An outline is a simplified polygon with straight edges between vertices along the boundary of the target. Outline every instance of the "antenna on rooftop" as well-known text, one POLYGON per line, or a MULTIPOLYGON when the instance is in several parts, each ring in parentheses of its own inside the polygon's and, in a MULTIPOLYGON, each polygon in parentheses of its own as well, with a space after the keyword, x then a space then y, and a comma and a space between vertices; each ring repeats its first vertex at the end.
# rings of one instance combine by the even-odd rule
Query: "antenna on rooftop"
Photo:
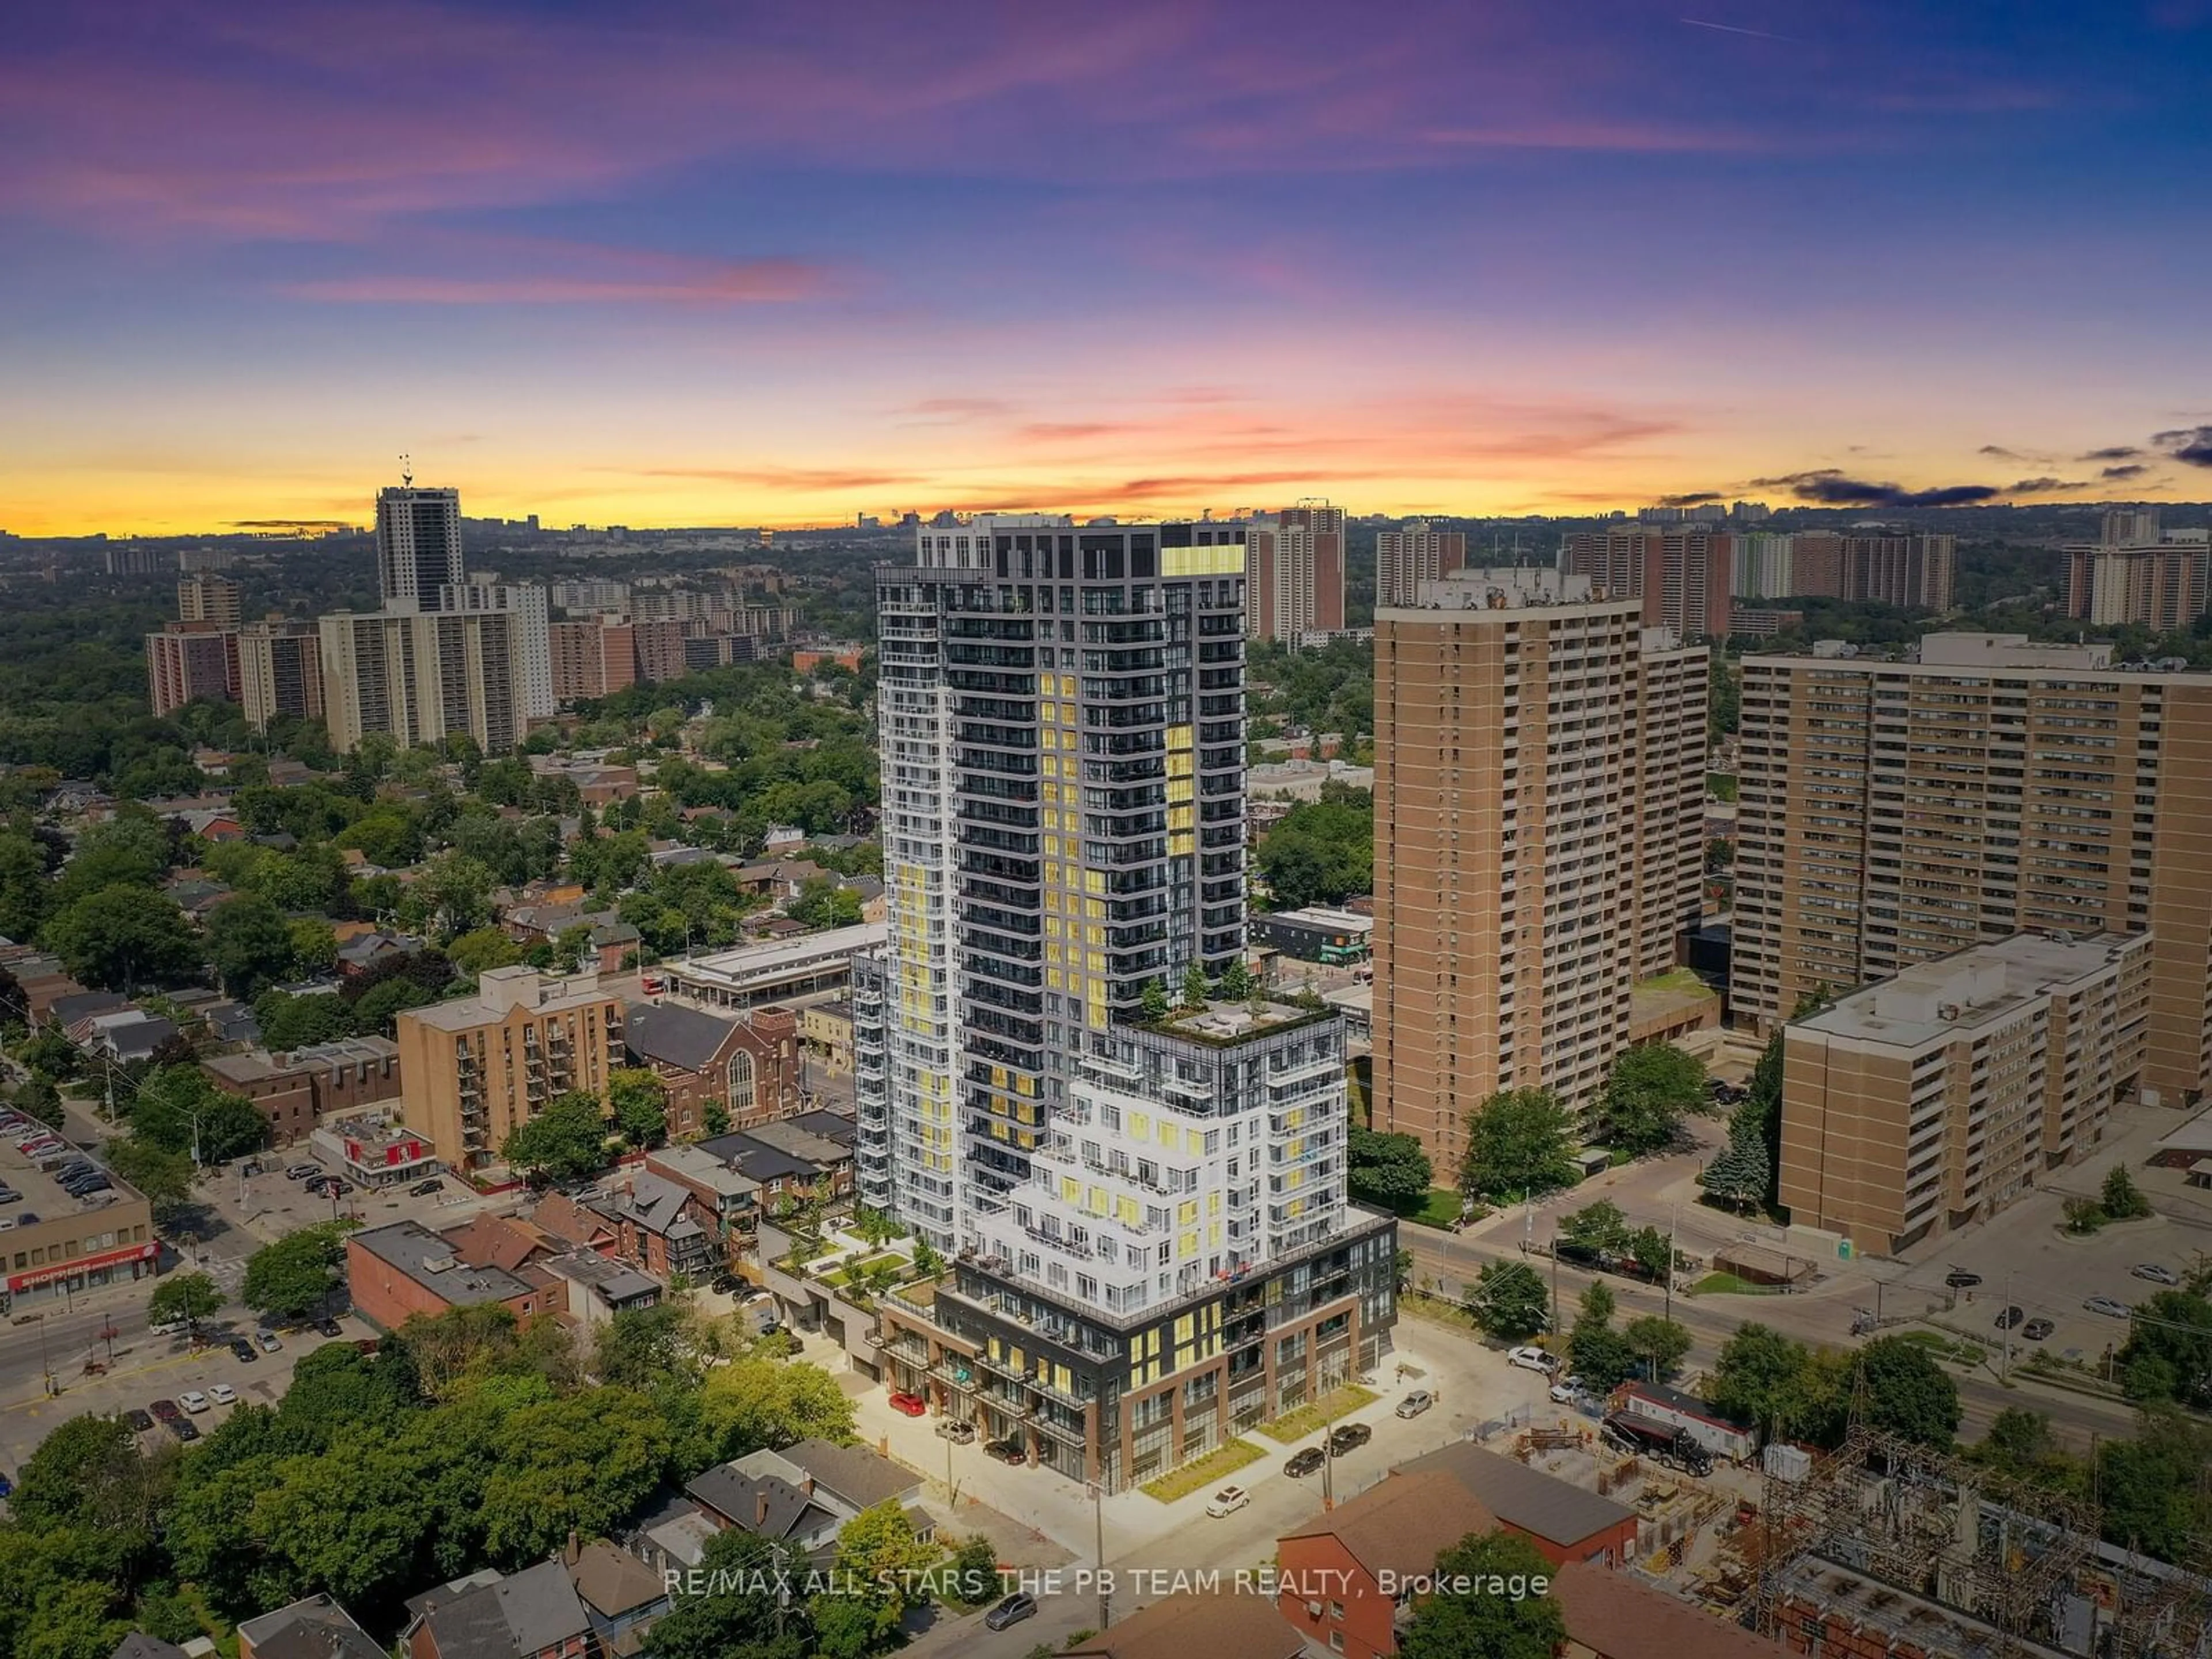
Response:
POLYGON ((403 487, 411 488, 412 482, 411 457, 406 453, 402 453, 400 459, 402 468, 403 487))

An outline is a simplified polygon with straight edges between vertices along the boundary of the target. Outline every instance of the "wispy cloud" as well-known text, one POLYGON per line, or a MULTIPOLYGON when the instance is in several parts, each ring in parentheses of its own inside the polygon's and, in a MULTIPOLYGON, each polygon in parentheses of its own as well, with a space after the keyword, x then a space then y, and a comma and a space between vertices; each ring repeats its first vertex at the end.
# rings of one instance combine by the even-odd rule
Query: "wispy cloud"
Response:
POLYGON ((596 277, 549 275, 479 277, 368 276, 289 283, 279 290, 295 297, 340 303, 447 305, 635 304, 743 305, 791 303, 821 298, 834 290, 830 276, 823 268, 793 260, 766 259, 701 268, 690 276, 660 277, 596 277))

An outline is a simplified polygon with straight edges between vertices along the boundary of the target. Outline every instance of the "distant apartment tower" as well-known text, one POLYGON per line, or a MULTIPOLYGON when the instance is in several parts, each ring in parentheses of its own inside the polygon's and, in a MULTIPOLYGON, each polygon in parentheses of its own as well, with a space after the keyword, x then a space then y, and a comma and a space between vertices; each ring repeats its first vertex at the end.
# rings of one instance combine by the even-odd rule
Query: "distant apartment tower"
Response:
POLYGON ((312 621, 265 621, 245 624, 238 632, 241 706, 249 727, 264 732, 274 720, 283 716, 320 720, 324 714, 319 630, 312 621))
POLYGON ((468 734, 488 756, 508 753, 526 732, 527 714, 521 678, 526 620, 522 612, 507 611, 337 613, 319 618, 319 656, 323 676, 325 714, 334 749, 349 753, 369 732, 387 732, 402 748, 437 744, 451 733, 468 734))
POLYGON ((2162 539, 2160 515, 2157 507, 2124 507, 2107 510, 2102 516, 2100 543, 2108 547, 2155 545, 2162 539))
MULTIPOLYGON (((2110 543, 2069 547, 2068 616, 2100 625, 2134 625, 2162 633, 2189 630, 2207 609, 2208 572, 2212 570, 2212 548, 2201 532, 2177 532, 2163 540, 2146 544, 2110 543)), ((2155 520, 2155 514, 2117 515, 2155 520)))
POLYGON ((1631 527, 1570 534, 1561 551, 1560 569, 1565 574, 1586 580, 1610 599, 1635 598, 1640 601, 1642 620, 1648 625, 1669 629, 1682 639, 1725 638, 1729 633, 1735 537, 1723 530, 1631 527))
POLYGON ((1414 520, 1395 529, 1379 531, 1376 542, 1376 606, 1404 607, 1416 604, 1421 586, 1464 569, 1467 562, 1467 535, 1463 531, 1437 529, 1425 520, 1414 520))
POLYGON ((2045 1172, 2076 1161, 2099 1145, 2113 1103, 2133 1091, 2147 1065, 2153 939, 2141 933, 2020 934, 1919 964, 1785 1028, 1779 1198, 1796 1221, 1850 1237, 1859 1250, 1889 1255, 1992 1213, 2027 1193, 2045 1172))
POLYGON ((1342 508, 1310 502, 1253 520, 1246 543, 1247 627, 1252 637, 1298 642, 1309 633, 1340 631, 1345 626, 1345 514, 1342 508))
POLYGON ((238 628, 241 619, 241 592, 240 584, 226 576, 204 572, 197 572, 181 577, 178 584, 178 620, 206 623, 226 628, 238 628))
POLYGON ((1678 938, 1699 913, 1707 653, 1644 625, 1642 600, 1625 594, 1598 600, 1589 578, 1521 568, 1468 571, 1425 589, 1419 608, 1377 611, 1376 649, 1376 843, 1389 851, 1375 872, 1374 1127, 1418 1135, 1442 1170, 1453 1170, 1465 1152, 1468 1116, 1498 1090, 1547 1085, 1575 1109, 1594 1103, 1610 1061, 1628 1042, 1632 988, 1639 976, 1672 965, 1678 938))
POLYGON ((522 714, 527 720, 550 718, 559 708, 553 690, 550 641, 548 590, 540 586, 463 581, 447 585, 439 590, 439 611, 447 612, 507 612, 514 617, 513 644, 515 655, 515 673, 522 714))
POLYGON ((1939 534, 1844 534, 1829 532, 1799 532, 1791 538, 1792 596, 1879 602, 1902 607, 1947 611, 1952 607, 1955 568, 1955 536, 1939 534))
POLYGON ((605 617, 552 624, 550 635, 553 696, 558 703, 599 698, 636 684, 650 684, 682 678, 689 670, 684 623, 672 618, 627 622, 605 617))
POLYGON ((1734 1013, 1763 1027, 1787 1019, 1809 994, 1844 992, 1980 943, 2029 932, 2152 933, 2151 1041, 2144 1081, 2173 1101, 2212 1085, 2212 1016, 2207 984, 2212 937, 2212 676, 2118 670, 2107 647, 2033 643, 2021 635, 1929 634, 1912 660, 1855 658, 1826 644, 1809 655, 1747 656, 1743 663, 1736 880, 1730 995, 1734 1013))
POLYGON ((562 978, 517 965, 483 972, 475 995, 402 1012, 395 1023, 406 1125, 431 1140, 441 1162, 456 1172, 478 1169, 497 1158, 508 1135, 562 1093, 577 1090, 604 1098, 608 1074, 623 1061, 623 1004, 590 972, 562 978))
POLYGON ((1789 597, 1793 593, 1793 536, 1782 532, 1752 532, 1737 534, 1733 552, 1731 592, 1736 599, 1766 599, 1789 597))
POLYGON ((169 623, 162 631, 145 635, 150 711, 159 719, 196 700, 237 702, 240 697, 239 632, 212 622, 186 621, 169 623))
POLYGON ((466 580, 461 540, 461 520, 458 489, 416 487, 410 483, 380 489, 377 498, 375 535, 379 589, 383 608, 408 607, 427 611, 441 608, 441 590, 466 580))

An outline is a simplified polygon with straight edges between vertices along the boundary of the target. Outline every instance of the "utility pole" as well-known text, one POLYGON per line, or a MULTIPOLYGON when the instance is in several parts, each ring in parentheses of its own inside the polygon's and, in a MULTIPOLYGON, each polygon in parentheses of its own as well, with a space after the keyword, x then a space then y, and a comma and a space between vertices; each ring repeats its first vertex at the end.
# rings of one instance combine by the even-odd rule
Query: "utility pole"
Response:
POLYGON ((2008 1379, 2013 1328, 2012 1322, 2013 1305, 2011 1298, 2012 1273, 2008 1270, 2005 1280, 2005 1304, 2001 1315, 2004 1334, 2001 1378, 2008 1379))
POLYGON ((1679 1200, 1676 1200, 1671 1214, 1668 1248, 1668 1253, 1665 1267, 1665 1283, 1664 1318, 1670 1321, 1673 1283, 1676 1251, 1676 1237, 1679 1227, 1679 1200))

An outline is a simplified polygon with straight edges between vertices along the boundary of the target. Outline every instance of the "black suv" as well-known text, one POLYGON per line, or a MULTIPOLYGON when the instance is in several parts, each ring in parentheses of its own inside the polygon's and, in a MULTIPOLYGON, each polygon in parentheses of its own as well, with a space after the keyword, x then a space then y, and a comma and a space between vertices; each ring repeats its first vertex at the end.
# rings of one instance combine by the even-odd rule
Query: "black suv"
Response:
POLYGON ((1328 1445, 1331 1455, 1340 1456, 1369 1443, 1372 1437, 1372 1427, 1360 1422, 1339 1425, 1328 1436, 1328 1445))
POLYGON ((1000 1462, 1017 1466, 1025 1464, 1029 1462, 1027 1451, 1017 1440, 994 1440, 984 1443, 983 1449, 987 1455, 1000 1462))
POLYGON ((1320 1471, 1327 1460, 1327 1455, 1322 1447, 1309 1447, 1297 1453, 1287 1461, 1285 1468, 1285 1474, 1293 1478, 1303 1478, 1320 1471))

